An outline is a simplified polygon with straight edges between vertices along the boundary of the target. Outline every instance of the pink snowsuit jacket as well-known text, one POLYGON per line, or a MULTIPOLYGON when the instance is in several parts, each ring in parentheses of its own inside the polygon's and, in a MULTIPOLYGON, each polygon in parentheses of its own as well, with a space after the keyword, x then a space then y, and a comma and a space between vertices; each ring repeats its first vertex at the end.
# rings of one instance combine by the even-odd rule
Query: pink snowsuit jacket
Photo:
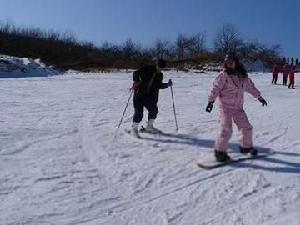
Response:
POLYGON ((208 97, 208 102, 215 101, 218 96, 220 103, 220 108, 224 110, 239 110, 243 109, 244 97, 244 93, 245 91, 251 94, 254 98, 258 98, 261 94, 259 90, 255 86, 251 79, 248 77, 242 79, 235 75, 229 75, 223 70, 218 76, 213 83, 213 86, 210 93, 208 97))

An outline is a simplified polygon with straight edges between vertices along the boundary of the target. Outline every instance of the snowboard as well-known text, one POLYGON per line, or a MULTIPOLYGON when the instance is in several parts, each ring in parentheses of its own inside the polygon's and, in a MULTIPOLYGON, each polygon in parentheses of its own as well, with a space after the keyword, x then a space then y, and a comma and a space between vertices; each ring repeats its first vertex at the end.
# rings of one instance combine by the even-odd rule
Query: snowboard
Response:
POLYGON ((231 158, 232 159, 224 162, 217 162, 213 155, 210 159, 209 159, 197 162, 197 166, 203 169, 207 169, 208 170, 224 166, 241 162, 249 160, 253 160, 257 159, 264 158, 270 155, 271 154, 269 154, 262 153, 255 156, 253 156, 249 154, 245 155, 241 154, 230 155, 231 158))

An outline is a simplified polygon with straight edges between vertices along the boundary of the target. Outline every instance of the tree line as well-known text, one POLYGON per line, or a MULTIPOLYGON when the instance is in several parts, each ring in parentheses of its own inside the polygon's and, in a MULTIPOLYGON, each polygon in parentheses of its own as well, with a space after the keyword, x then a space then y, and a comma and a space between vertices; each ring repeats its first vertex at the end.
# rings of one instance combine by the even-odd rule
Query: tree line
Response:
POLYGON ((63 69, 73 69, 85 71, 113 68, 122 69, 135 68, 152 62, 154 58, 163 58, 169 61, 171 66, 176 68, 193 67, 210 62, 219 62, 227 51, 236 51, 242 60, 248 60, 253 61, 259 59, 263 61, 266 65, 271 65, 275 63, 282 63, 281 52, 281 48, 279 45, 267 46, 257 41, 249 42, 245 41, 236 27, 232 24, 223 24, 216 34, 214 40, 214 48, 209 50, 206 46, 206 41, 207 37, 205 32, 199 32, 191 35, 179 34, 175 40, 169 40, 161 38, 157 38, 153 43, 151 47, 146 48, 135 42, 130 38, 126 40, 121 44, 116 44, 108 42, 104 42, 100 47, 90 42, 80 42, 71 32, 60 33, 50 30, 46 31, 39 28, 21 28, 17 27, 12 24, 7 23, 5 24, 0 24, 0 53, 20 57, 39 58, 47 64, 51 64, 63 69))

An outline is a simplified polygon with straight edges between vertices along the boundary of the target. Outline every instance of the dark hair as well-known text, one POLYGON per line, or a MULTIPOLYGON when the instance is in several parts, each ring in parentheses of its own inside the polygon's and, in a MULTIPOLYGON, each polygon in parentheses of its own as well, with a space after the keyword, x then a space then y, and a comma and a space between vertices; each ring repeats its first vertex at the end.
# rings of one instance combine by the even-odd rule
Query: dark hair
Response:
POLYGON ((165 68, 166 66, 166 61, 163 59, 161 58, 157 60, 157 66, 160 68, 165 68))
POLYGON ((229 54, 228 53, 225 57, 223 66, 226 73, 229 74, 236 75, 240 77, 241 78, 247 78, 248 76, 247 72, 245 68, 242 63, 241 64, 237 56, 233 53, 229 54), (233 60, 235 63, 235 69, 229 68, 227 65, 227 61, 230 61, 228 60, 233 60))

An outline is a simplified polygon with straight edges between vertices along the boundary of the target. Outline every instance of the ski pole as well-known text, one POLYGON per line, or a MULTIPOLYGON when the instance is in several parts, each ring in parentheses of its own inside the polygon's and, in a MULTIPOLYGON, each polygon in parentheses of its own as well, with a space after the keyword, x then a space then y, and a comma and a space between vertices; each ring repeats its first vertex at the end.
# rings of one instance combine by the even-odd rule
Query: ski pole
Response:
POLYGON ((178 125, 176 115, 175 105, 174 100, 173 86, 171 86, 171 92, 173 107, 173 111, 175 120, 176 130, 177 132, 178 130, 178 125))
POLYGON ((127 103, 123 111, 122 116, 119 123, 117 127, 117 129, 115 133, 115 139, 117 134, 117 133, 123 121, 124 117, 125 114, 129 104, 131 98, 133 93, 133 90, 131 90, 130 93, 127 103))

